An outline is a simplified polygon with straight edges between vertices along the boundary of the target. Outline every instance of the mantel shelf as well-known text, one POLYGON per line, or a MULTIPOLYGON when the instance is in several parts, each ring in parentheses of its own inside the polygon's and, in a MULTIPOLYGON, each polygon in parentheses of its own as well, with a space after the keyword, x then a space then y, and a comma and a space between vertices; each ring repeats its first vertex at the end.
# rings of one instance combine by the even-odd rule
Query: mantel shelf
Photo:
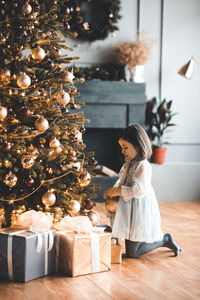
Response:
POLYGON ((91 121, 86 127, 91 128, 125 128, 128 124, 136 122, 144 126, 144 121, 145 107, 147 99, 146 97, 145 90, 146 86, 145 83, 124 82, 118 81, 110 81, 92 80, 88 80, 81 84, 76 82, 77 88, 81 95, 78 99, 78 101, 85 102, 86 106, 82 110, 84 111, 85 117, 91 121))

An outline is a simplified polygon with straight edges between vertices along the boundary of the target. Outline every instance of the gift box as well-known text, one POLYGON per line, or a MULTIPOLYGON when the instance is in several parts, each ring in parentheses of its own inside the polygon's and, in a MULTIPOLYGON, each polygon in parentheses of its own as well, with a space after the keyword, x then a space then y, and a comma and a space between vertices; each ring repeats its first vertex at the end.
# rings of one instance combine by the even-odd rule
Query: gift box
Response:
POLYGON ((58 272, 64 273, 72 277, 110 270, 111 268, 111 234, 102 232, 92 232, 89 234, 85 234, 73 232, 56 232, 57 237, 57 241, 59 244, 58 267, 58 272))
POLYGON ((55 230, 50 230, 45 232, 37 233, 30 232, 23 228, 5 228, 0 230, 0 278, 6 280, 12 280, 22 282, 26 282, 33 279, 55 272, 56 249, 54 239, 55 241, 55 230))
POLYGON ((122 247, 118 244, 111 244, 111 264, 120 264, 122 261, 122 247))

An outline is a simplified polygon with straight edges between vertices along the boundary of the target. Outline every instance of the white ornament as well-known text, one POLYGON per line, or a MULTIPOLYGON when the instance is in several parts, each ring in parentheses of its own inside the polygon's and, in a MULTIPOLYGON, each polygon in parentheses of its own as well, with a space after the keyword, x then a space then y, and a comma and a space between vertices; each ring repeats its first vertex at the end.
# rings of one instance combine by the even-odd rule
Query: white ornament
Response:
POLYGON ((61 90, 58 94, 56 99, 58 104, 60 105, 64 105, 63 106, 68 104, 70 100, 70 95, 66 92, 63 90, 61 90))

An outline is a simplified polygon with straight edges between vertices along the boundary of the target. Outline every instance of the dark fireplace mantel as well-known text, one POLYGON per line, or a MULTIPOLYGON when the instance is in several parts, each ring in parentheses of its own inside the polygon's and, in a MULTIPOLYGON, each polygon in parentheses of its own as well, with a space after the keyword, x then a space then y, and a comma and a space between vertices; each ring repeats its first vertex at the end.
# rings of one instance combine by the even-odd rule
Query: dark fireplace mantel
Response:
POLYGON ((86 128, 124 128, 131 123, 139 123, 140 125, 144 125, 144 121, 146 100, 145 87, 145 83, 124 82, 116 81, 111 81, 89 80, 91 81, 86 81, 82 84, 77 85, 79 91, 81 95, 78 100, 85 102, 86 105, 83 109, 85 118, 90 119, 90 123, 86 124, 86 128))
POLYGON ((81 95, 78 100, 85 103, 85 107, 82 108, 86 119, 90 119, 90 123, 84 125, 87 129, 83 137, 84 142, 87 146, 86 151, 95 151, 95 157, 100 165, 104 165, 118 172, 122 164, 120 157, 120 150, 118 145, 117 138, 119 131, 132 123, 138 123, 144 127, 146 101, 145 88, 145 83, 122 82, 118 81, 109 81, 91 80, 81 84, 76 84, 77 88, 81 95))

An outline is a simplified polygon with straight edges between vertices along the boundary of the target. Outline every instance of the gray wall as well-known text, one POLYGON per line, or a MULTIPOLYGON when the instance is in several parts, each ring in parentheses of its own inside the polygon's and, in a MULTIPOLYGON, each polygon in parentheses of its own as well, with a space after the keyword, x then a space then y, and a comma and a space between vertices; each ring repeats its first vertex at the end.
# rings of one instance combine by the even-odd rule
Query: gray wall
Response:
POLYGON ((171 143, 168 147, 166 162, 200 162, 200 119, 199 115, 200 107, 200 64, 196 63, 193 76, 191 80, 187 80, 177 74, 178 69, 189 60, 192 55, 197 56, 200 60, 200 0, 121 0, 122 5, 121 10, 122 19, 118 22, 119 30, 115 32, 114 36, 110 35, 106 40, 94 42, 90 44, 72 40, 67 42, 74 48, 73 56, 80 56, 79 65, 85 65, 102 62, 114 62, 113 49, 114 45, 119 41, 135 40, 137 29, 148 31, 150 37, 157 40, 151 60, 145 64, 145 78, 147 99, 156 96, 174 100, 173 106, 173 110, 180 113, 173 119, 177 126, 173 131, 169 133, 171 143))

